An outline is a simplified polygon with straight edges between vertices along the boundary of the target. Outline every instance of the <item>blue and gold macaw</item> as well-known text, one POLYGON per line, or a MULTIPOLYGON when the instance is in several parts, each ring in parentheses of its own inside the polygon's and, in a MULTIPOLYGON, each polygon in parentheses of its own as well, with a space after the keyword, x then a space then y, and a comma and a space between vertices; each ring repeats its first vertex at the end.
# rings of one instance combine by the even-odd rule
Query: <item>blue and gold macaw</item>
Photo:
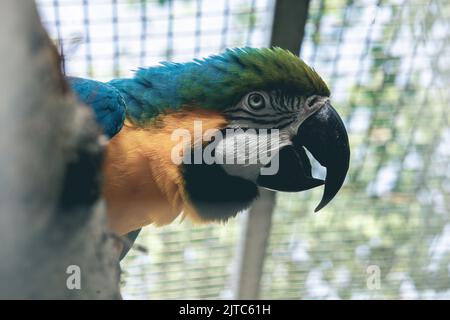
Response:
MULTIPOLYGON (((104 180, 102 194, 106 201, 110 227, 121 236, 151 223, 160 226, 170 223, 180 214, 201 221, 224 221, 250 206, 258 196, 258 187, 281 191, 297 192, 325 184, 323 197, 316 211, 322 208, 336 195, 343 183, 349 166, 350 151, 347 134, 343 122, 329 102, 330 91, 319 75, 297 56, 280 48, 265 49, 242 48, 227 50, 222 54, 186 63, 163 63, 157 66, 139 69, 132 78, 112 80, 106 83, 77 78, 69 78, 69 82, 81 101, 93 108, 98 122, 107 136, 111 138, 107 146, 103 167, 104 180), (279 165, 278 172, 270 175, 261 175, 251 166, 215 163, 211 164, 174 163, 171 157, 176 142, 171 133, 180 128, 194 134, 194 123, 199 121, 203 129, 224 132, 223 140, 227 142, 227 129, 256 129, 279 129, 279 148, 275 151, 279 165), (321 165, 328 169, 325 181, 312 177, 310 163, 304 149, 308 149, 321 165)), ((205 148, 207 144, 193 141, 186 142, 186 147, 205 148)))

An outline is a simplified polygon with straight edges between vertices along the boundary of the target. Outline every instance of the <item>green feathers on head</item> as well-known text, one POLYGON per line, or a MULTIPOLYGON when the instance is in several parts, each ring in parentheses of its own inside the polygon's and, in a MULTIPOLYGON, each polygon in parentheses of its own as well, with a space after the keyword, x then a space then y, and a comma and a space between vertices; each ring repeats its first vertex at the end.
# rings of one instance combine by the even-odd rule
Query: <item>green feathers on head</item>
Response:
POLYGON ((249 48, 226 50, 224 54, 212 56, 205 59, 195 61, 201 69, 194 81, 187 79, 181 91, 186 100, 205 100, 210 107, 215 108, 227 107, 231 103, 235 102, 250 91, 279 89, 293 94, 308 96, 314 94, 329 96, 330 92, 327 86, 320 76, 302 60, 287 50, 276 47, 272 49, 266 48, 261 49, 249 48))
POLYGON ((288 91, 300 95, 310 95, 315 94, 329 96, 330 94, 328 87, 319 75, 302 60, 289 51, 277 47, 272 49, 254 49, 250 48, 242 49, 228 50, 225 54, 238 63, 234 65, 231 77, 227 79, 236 91, 241 90, 248 91, 255 90, 255 88, 270 90, 271 89, 279 89, 288 91), (234 74, 238 75, 240 83, 233 82, 234 74), (240 60, 242 67, 239 63, 240 60))
POLYGON ((191 105, 199 107, 214 109, 221 109, 232 106, 250 91, 265 90, 281 90, 287 93, 300 96, 318 95, 329 96, 330 92, 327 86, 320 76, 302 60, 287 50, 276 47, 270 49, 244 48, 228 49, 222 54, 200 59, 185 63, 163 63, 158 66, 138 70, 131 82, 123 83, 119 80, 115 80, 111 83, 130 96, 133 101, 129 105, 128 114, 137 121, 145 121, 163 110, 172 109, 191 105))

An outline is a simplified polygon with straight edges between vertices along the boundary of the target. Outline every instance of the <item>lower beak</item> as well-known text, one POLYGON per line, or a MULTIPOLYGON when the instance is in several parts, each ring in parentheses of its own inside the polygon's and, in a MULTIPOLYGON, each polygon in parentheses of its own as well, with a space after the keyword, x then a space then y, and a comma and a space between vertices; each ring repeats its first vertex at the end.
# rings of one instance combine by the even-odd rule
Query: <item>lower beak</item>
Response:
POLYGON ((292 141, 293 144, 281 149, 277 155, 279 158, 279 171, 273 175, 259 175, 257 182, 259 186, 279 191, 295 192, 307 190, 325 184, 322 200, 316 208, 315 212, 319 211, 331 201, 340 189, 345 179, 349 167, 350 153, 348 138, 343 122, 334 108, 329 104, 325 104, 322 108, 305 120, 301 125, 292 141), (313 178, 311 174, 311 165, 303 147, 307 149, 321 165, 327 168, 327 173, 325 181, 313 178))

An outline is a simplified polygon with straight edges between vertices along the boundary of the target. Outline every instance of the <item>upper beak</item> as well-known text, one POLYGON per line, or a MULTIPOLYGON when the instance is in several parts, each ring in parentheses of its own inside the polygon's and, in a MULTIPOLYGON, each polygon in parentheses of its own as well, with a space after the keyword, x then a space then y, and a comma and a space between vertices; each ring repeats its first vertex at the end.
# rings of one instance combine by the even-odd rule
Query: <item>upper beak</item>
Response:
POLYGON ((340 189, 345 179, 349 167, 350 155, 348 136, 342 120, 334 108, 327 102, 322 108, 308 118, 301 124, 296 136, 292 139, 293 145, 281 149, 279 153, 279 170, 275 175, 259 176, 257 181, 260 186, 280 191, 301 191, 321 185, 323 181, 316 179, 311 176, 311 166, 303 148, 304 147, 308 150, 321 165, 327 168, 324 191, 322 199, 318 206, 316 207, 315 212, 319 211, 331 201, 340 189))

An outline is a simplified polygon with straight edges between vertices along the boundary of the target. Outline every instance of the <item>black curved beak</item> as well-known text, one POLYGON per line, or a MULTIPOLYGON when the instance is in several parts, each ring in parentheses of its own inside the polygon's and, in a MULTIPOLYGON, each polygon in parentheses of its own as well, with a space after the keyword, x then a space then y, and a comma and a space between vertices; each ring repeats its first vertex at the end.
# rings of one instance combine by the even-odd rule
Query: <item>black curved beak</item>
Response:
POLYGON ((279 191, 297 192, 309 189, 325 183, 324 193, 321 201, 314 211, 317 212, 329 203, 334 197, 340 189, 345 179, 349 167, 350 155, 348 136, 344 124, 335 109, 328 102, 319 110, 308 118, 301 124, 296 136, 293 139, 293 145, 282 148, 279 153, 279 170, 275 175, 259 176, 257 182, 259 186, 279 191), (321 165, 327 168, 327 173, 325 181, 313 178, 311 174, 311 165, 303 147, 307 149, 321 165))
POLYGON ((270 165, 272 164, 274 160, 279 164, 278 171, 273 175, 258 175, 257 184, 262 187, 276 191, 289 192, 298 192, 307 190, 324 184, 324 181, 319 179, 313 178, 311 172, 311 165, 307 155, 302 147, 298 148, 291 145, 282 148, 272 159, 270 165))
POLYGON ((327 103, 321 109, 311 116, 301 125, 293 142, 297 147, 304 146, 314 157, 321 165, 327 168, 324 191, 322 199, 318 206, 316 207, 315 212, 319 211, 331 201, 340 189, 345 179, 349 167, 350 157, 350 151, 348 137, 345 127, 342 120, 336 111, 331 105, 327 103))

